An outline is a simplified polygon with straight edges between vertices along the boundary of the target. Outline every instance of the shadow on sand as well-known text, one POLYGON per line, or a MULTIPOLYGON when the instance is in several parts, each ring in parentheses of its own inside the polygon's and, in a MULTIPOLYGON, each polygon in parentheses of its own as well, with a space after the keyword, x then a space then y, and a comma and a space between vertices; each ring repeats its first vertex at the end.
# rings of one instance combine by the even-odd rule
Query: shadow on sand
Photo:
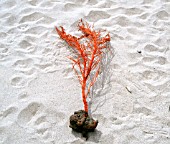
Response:
POLYGON ((88 132, 85 138, 81 133, 77 132, 76 133, 73 129, 72 132, 72 134, 76 137, 78 137, 84 140, 87 140, 95 143, 99 143, 100 137, 101 139, 102 132, 97 130, 97 129, 93 132, 88 132))

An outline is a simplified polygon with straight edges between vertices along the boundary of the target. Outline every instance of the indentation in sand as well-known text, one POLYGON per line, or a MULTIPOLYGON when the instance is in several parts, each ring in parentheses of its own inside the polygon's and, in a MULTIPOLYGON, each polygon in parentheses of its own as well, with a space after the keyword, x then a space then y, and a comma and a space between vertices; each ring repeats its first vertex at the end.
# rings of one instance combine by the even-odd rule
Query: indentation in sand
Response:
POLYGON ((114 20, 116 23, 117 24, 123 27, 125 27, 132 24, 131 22, 127 17, 123 16, 119 16, 114 19, 114 20))
POLYGON ((37 12, 33 12, 33 13, 25 15, 25 17, 24 15, 20 21, 20 23, 24 23, 34 21, 44 20, 45 18, 45 22, 48 23, 52 22, 53 19, 48 16, 44 15, 43 13, 37 12))
POLYGON ((164 20, 168 20, 169 16, 169 14, 164 10, 157 12, 156 15, 159 19, 164 20))
POLYGON ((90 11, 89 13, 85 18, 92 22, 95 22, 101 19, 106 19, 110 17, 110 16, 107 12, 103 11, 92 11, 94 10, 90 11))
POLYGON ((28 3, 34 6, 38 6, 36 5, 40 4, 41 0, 29 0, 28 3))
POLYGON ((0 128, 2 126, 6 126, 11 124, 15 122, 16 118, 15 119, 16 115, 16 114, 18 110, 17 106, 11 106, 6 109, 2 111, 0 111, 0 128))
POLYGON ((64 6, 66 11, 76 11, 76 9, 80 8, 80 5, 71 3, 66 3, 68 4, 64 4, 66 5, 64 6))
POLYGON ((18 124, 20 124, 22 126, 26 126, 35 115, 41 112, 42 112, 44 106, 43 105, 43 104, 35 102, 30 103, 28 106, 27 106, 19 113, 18 118, 18 124))
POLYGON ((145 51, 150 52, 158 51, 158 48, 155 46, 151 44, 147 44, 144 48, 145 51))
POLYGON ((140 14, 144 11, 142 9, 136 8, 130 8, 126 10, 125 13, 125 14, 129 16, 130 15, 135 15, 140 14))
POLYGON ((16 6, 16 1, 14 0, 15 1, 8 0, 6 1, 4 1, 0 4, 4 6, 2 7, 1 5, 1 11, 8 9, 11 9, 16 6))
POLYGON ((16 86, 21 84, 22 82, 22 77, 17 76, 13 78, 12 77, 11 84, 14 86, 16 86))
POLYGON ((27 41, 26 40, 22 40, 19 44, 20 47, 23 48, 23 49, 28 47, 32 45, 27 41))
POLYGON ((20 68, 27 68, 31 66, 32 63, 33 65, 33 60, 31 58, 27 58, 29 59, 17 60, 14 64, 14 66, 20 68))

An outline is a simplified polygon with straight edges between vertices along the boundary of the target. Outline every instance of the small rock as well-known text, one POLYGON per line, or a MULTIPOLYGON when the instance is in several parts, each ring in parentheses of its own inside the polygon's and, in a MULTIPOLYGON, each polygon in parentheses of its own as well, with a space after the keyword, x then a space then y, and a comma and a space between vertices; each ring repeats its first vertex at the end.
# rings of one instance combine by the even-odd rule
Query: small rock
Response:
POLYGON ((89 114, 83 110, 79 110, 79 111, 74 112, 74 114, 70 116, 70 123, 69 127, 73 129, 75 131, 82 133, 83 137, 87 137, 87 133, 89 132, 93 132, 97 126, 98 122, 99 121, 95 120, 87 115, 89 114))

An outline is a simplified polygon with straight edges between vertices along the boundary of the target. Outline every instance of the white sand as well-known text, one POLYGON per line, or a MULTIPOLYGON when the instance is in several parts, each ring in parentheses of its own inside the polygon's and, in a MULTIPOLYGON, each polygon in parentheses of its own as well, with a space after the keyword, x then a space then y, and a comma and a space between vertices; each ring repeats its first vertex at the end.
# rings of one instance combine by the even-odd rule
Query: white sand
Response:
POLYGON ((48 0, 0 0, 0 23, 1 27, 0 32, 0 144, 81 144, 85 143, 116 144, 170 144, 170 42, 170 0, 48 0), (94 97, 91 109, 93 117, 99 120, 99 124, 95 133, 91 133, 88 142, 81 135, 71 131, 69 127, 69 116, 75 111, 83 108, 81 97, 81 90, 77 78, 72 70, 70 61, 66 57, 69 53, 67 44, 62 41, 56 33, 54 27, 62 25, 66 28, 67 32, 74 34, 77 28, 77 22, 82 18, 91 24, 95 22, 95 28, 100 28, 105 29, 110 32, 111 38, 111 45, 114 49, 115 56, 114 56, 107 72, 104 76, 103 86, 98 85, 94 92, 94 97))

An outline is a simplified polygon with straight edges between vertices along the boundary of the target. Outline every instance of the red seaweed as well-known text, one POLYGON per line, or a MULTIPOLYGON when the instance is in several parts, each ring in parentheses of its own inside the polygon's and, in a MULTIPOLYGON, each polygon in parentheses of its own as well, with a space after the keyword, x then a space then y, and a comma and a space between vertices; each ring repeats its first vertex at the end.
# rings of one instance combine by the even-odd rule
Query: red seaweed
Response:
POLYGON ((60 28, 56 27, 56 30, 61 39, 65 40, 69 46, 73 48, 75 50, 76 54, 75 56, 69 56, 69 58, 73 63, 73 68, 78 78, 82 91, 82 97, 84 105, 84 109, 87 113, 88 111, 88 107, 87 98, 90 92, 91 88, 94 84, 100 72, 100 62, 101 62, 104 51, 102 50, 109 48, 107 42, 111 41, 110 40, 110 36, 109 33, 102 37, 104 30, 97 30, 99 31, 94 30, 92 26, 90 26, 87 22, 83 22, 81 19, 78 24, 79 32, 80 30, 83 34, 79 37, 74 36, 66 33, 64 28, 61 25, 60 28), (94 74, 92 78, 90 75, 93 70, 94 74))

